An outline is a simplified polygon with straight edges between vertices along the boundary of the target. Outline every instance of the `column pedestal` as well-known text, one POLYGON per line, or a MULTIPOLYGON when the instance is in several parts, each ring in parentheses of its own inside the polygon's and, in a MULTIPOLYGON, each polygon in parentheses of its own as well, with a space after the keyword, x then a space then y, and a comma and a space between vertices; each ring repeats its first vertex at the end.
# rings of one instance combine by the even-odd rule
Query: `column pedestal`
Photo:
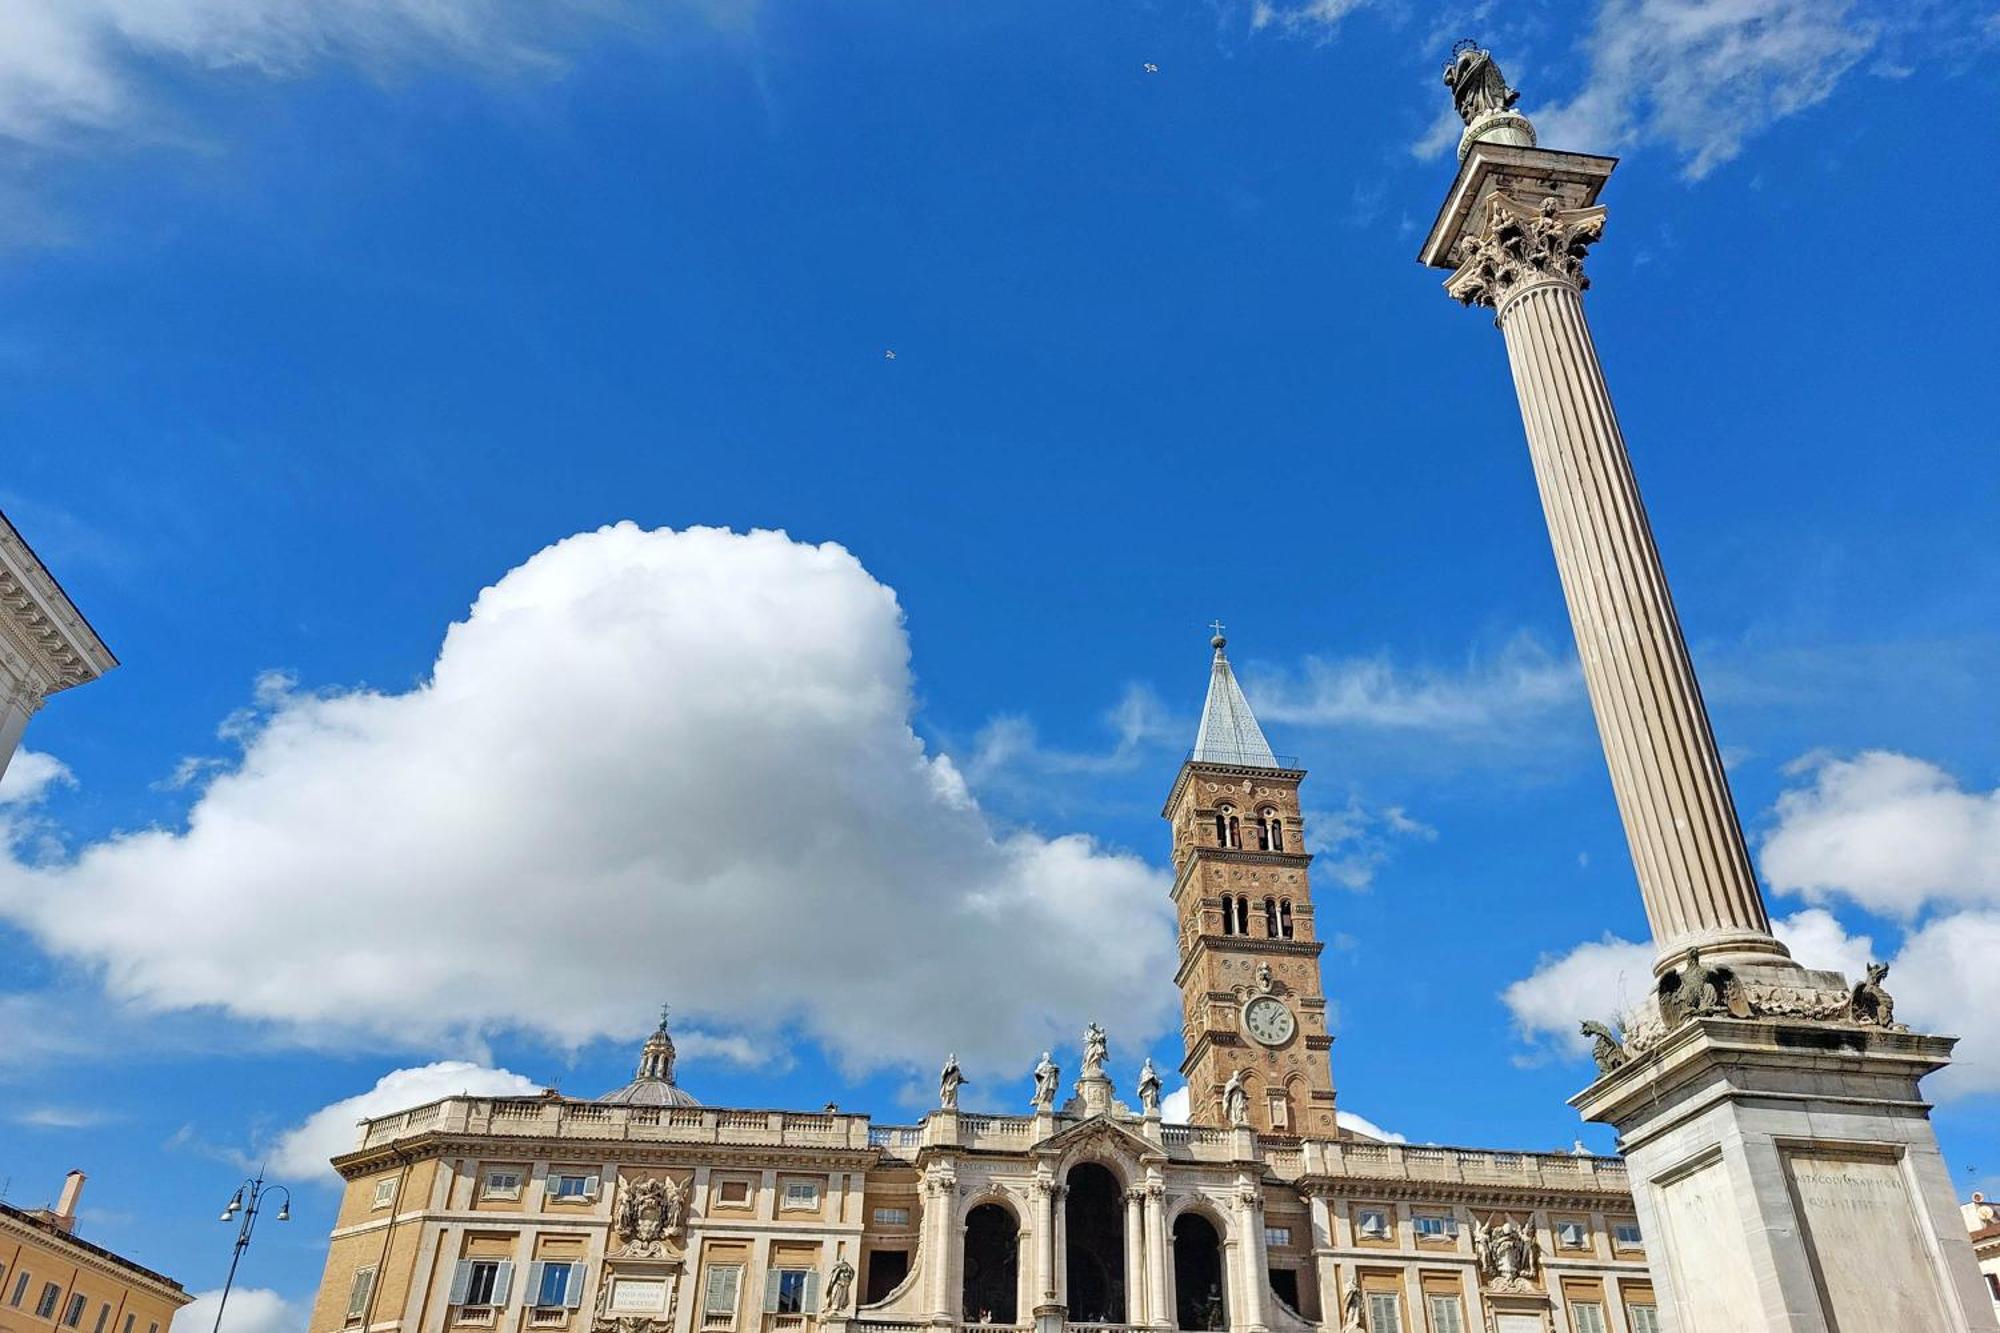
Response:
POLYGON ((1666 1328, 1682 1333, 1823 1333, 1893 1329, 1900 1333, 1993 1333, 1996 1325, 1918 1083, 1947 1062, 1955 1039, 1841 1024, 1697 1018, 1660 1038, 1657 1046, 1571 1099, 1584 1118, 1617 1126, 1666 1328))

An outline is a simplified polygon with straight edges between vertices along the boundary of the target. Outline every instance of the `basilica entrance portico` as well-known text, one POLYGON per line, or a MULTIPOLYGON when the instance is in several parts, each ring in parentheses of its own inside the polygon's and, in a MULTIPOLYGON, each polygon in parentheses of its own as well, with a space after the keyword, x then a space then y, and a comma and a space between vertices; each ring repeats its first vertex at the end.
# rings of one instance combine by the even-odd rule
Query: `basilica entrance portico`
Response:
POLYGON ((1067 1304, 1071 1323, 1124 1324, 1127 1317, 1124 1193, 1117 1178, 1106 1167, 1094 1162, 1083 1162, 1068 1173, 1065 1209, 1067 1304))

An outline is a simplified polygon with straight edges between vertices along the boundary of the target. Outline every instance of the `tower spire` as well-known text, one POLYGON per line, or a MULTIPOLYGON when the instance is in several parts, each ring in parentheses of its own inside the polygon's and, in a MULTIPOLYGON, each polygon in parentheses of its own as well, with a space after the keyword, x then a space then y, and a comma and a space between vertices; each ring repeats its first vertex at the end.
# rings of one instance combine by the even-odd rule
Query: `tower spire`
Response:
POLYGON ((1192 761, 1274 769, 1281 768, 1234 675, 1225 653, 1226 641, 1219 622, 1213 625, 1211 678, 1192 755, 1192 761))

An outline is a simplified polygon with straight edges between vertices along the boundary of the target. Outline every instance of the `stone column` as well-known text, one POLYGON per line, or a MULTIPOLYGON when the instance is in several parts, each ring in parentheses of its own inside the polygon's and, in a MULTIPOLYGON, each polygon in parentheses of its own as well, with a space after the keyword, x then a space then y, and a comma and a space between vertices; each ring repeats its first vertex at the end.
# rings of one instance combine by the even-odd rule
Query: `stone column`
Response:
POLYGON ((1586 1118, 1615 1125, 1629 1167, 1664 1325, 1675 1333, 1813 1333, 1883 1327, 1906 1333, 1992 1333, 1995 1327, 1918 1084, 1947 1063, 1954 1039, 1913 1033, 1894 1023, 1879 973, 1860 985, 1795 964, 1772 934, 1583 308, 1583 256, 1602 234, 1605 210, 1595 202, 1615 160, 1540 149, 1488 53, 1464 42, 1445 72, 1468 128, 1458 177, 1421 254, 1425 263, 1452 270, 1444 288, 1462 303, 1492 308, 1505 341, 1540 494, 1590 695, 1656 945, 1661 983, 1602 1050, 1599 1079, 1571 1101, 1586 1118), (1482 137, 1505 119, 1503 142, 1482 137))
POLYGON ((1159 1168, 1149 1168, 1144 1189, 1144 1218, 1146 1245, 1147 1314, 1154 1328, 1170 1329, 1176 1326, 1177 1312, 1171 1307, 1168 1289, 1168 1276, 1171 1259, 1170 1243, 1165 1220, 1165 1184, 1159 1168))
POLYGON ((1265 1291, 1269 1284, 1263 1223, 1263 1198, 1261 1190, 1253 1176, 1244 1175, 1239 1179, 1235 1201, 1235 1230, 1239 1238, 1232 1272, 1239 1280, 1239 1308, 1245 1329, 1257 1333, 1267 1327, 1265 1291))
POLYGON ((1772 934, 1721 761, 1581 302, 1583 254, 1602 234, 1605 210, 1593 202, 1613 160, 1483 143, 1473 144, 1462 179, 1454 217, 1441 218, 1425 259, 1456 266, 1445 290, 1463 303, 1492 308, 1504 336, 1540 495, 1592 705, 1663 972, 1694 947, 1719 959, 1787 956, 1772 934), (1523 169, 1534 159, 1558 159, 1563 172, 1551 179, 1523 169))
POLYGON ((1333 1213, 1329 1199, 1323 1191, 1315 1189, 1307 1197, 1312 1232, 1313 1256, 1318 1293, 1321 1327, 1330 1330, 1337 1329, 1343 1319, 1341 1304, 1344 1294, 1339 1288, 1333 1213))
POLYGON ((932 1167, 926 1174, 923 1185, 925 1200, 924 1237, 928 1312, 933 1323, 943 1325, 955 1323, 959 1314, 951 1287, 953 1253, 959 1230, 956 1218, 956 1173, 946 1164, 932 1167))
POLYGON ((1146 1324, 1151 1318, 1147 1298, 1145 1236, 1143 1215, 1145 1195, 1144 1187, 1134 1186, 1124 1191, 1125 1305, 1124 1322, 1131 1325, 1146 1324))

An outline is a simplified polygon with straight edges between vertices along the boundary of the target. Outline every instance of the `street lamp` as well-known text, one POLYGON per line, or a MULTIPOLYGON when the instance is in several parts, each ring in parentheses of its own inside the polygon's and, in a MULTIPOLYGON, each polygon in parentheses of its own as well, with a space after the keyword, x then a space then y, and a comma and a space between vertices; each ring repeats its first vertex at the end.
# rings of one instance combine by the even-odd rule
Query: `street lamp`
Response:
MULTIPOLYGON (((240 1212, 242 1216, 238 1234, 234 1242, 231 1262, 218 1304, 213 1333, 220 1333, 220 1327, 237 1268, 245 1249, 249 1246, 262 1199, 266 1188, 261 1167, 257 1176, 244 1182, 239 1186, 218 1219, 229 1223, 240 1212)), ((276 1220, 281 1223, 290 1221, 290 1191, 280 1184, 268 1187, 284 1195, 276 1220)))

